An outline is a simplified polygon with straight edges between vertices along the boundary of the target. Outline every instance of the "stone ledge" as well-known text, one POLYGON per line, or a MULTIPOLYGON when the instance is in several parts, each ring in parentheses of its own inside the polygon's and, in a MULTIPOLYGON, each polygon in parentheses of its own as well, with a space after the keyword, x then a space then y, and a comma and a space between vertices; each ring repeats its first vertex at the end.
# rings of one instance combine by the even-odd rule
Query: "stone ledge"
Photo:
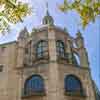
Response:
POLYGON ((64 95, 69 96, 79 97, 86 98, 86 94, 85 93, 77 92, 66 91, 65 90, 64 95))
POLYGON ((46 96, 46 95, 45 91, 41 92, 34 92, 30 94, 26 94, 26 95, 24 94, 23 93, 21 98, 24 99, 28 98, 39 97, 46 96))

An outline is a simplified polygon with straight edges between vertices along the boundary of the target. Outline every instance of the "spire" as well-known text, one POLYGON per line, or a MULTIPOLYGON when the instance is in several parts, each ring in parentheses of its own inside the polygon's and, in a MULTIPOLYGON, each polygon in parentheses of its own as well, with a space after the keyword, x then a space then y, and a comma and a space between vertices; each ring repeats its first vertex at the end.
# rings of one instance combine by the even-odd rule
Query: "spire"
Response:
POLYGON ((48 2, 46 2, 46 15, 49 16, 50 16, 48 9, 48 2))
POLYGON ((78 31, 76 35, 76 44, 78 48, 84 48, 84 39, 80 31, 78 31))
POLYGON ((18 39, 24 39, 28 37, 29 36, 28 31, 26 27, 24 27, 23 31, 22 29, 18 37, 18 39))
POLYGON ((43 19, 43 24, 52 25, 54 25, 54 21, 52 17, 51 15, 50 17, 50 14, 48 10, 48 2, 46 2, 46 14, 43 19))
POLYGON ((49 9, 48 6, 48 2, 46 2, 46 16, 50 16, 49 10, 47 9, 49 9))

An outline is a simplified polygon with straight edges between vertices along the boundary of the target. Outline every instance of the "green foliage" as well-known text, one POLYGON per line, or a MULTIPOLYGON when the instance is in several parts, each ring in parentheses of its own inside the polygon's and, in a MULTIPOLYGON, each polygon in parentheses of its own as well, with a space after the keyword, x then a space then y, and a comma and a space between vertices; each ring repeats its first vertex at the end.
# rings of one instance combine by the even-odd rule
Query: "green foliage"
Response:
POLYGON ((20 2, 17 2, 17 0, 0 0, 0 6, 2 10, 0 10, 0 23, 2 23, 0 26, 0 33, 1 33, 8 29, 9 25, 9 23, 11 23, 15 24, 20 21, 24 22, 23 21, 22 18, 26 16, 31 13, 31 9, 28 5, 28 4, 20 2))
POLYGON ((60 5, 59 8, 62 12, 66 13, 68 11, 73 9, 77 11, 81 18, 82 22, 83 28, 85 28, 87 24, 91 21, 93 21, 94 23, 96 16, 100 15, 100 4, 99 0, 98 1, 88 0, 74 0, 74 2, 72 3, 68 3, 68 0, 64 0, 63 4, 60 5))

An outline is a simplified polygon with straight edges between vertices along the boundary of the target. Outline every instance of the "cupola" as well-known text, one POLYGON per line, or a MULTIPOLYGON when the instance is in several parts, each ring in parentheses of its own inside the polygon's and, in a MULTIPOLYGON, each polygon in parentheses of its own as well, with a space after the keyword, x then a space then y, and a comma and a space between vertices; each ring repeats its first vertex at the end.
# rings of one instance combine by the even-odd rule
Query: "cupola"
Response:
POLYGON ((45 25, 54 25, 54 21, 52 16, 50 14, 48 10, 48 3, 47 6, 46 14, 43 19, 42 23, 45 25))

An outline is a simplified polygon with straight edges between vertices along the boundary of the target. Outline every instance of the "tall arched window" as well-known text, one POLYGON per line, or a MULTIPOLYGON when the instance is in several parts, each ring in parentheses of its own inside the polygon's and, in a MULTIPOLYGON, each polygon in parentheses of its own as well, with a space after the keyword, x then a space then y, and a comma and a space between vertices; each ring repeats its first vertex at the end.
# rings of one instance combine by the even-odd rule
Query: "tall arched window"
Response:
POLYGON ((69 76, 66 76, 64 81, 65 81, 64 85, 65 83, 65 90, 66 92, 75 93, 82 94, 83 92, 83 90, 81 82, 76 76, 72 75, 67 75, 69 76))
POLYGON ((34 75, 30 77, 26 80, 24 87, 24 94, 27 95, 34 95, 35 94, 44 92, 44 81, 42 77, 38 75, 34 75))
POLYGON ((59 39, 56 43, 57 52, 57 56, 64 57, 65 57, 65 50, 64 43, 60 40, 59 39))
POLYGON ((80 59, 78 54, 73 52, 72 55, 72 64, 79 66, 80 64, 80 59))
POLYGON ((80 59, 78 54, 74 53, 73 52, 74 61, 73 59, 73 64, 80 65, 80 59))
POLYGON ((47 52, 48 46, 47 41, 42 40, 38 42, 36 48, 36 56, 37 58, 41 58, 44 57, 47 52))

